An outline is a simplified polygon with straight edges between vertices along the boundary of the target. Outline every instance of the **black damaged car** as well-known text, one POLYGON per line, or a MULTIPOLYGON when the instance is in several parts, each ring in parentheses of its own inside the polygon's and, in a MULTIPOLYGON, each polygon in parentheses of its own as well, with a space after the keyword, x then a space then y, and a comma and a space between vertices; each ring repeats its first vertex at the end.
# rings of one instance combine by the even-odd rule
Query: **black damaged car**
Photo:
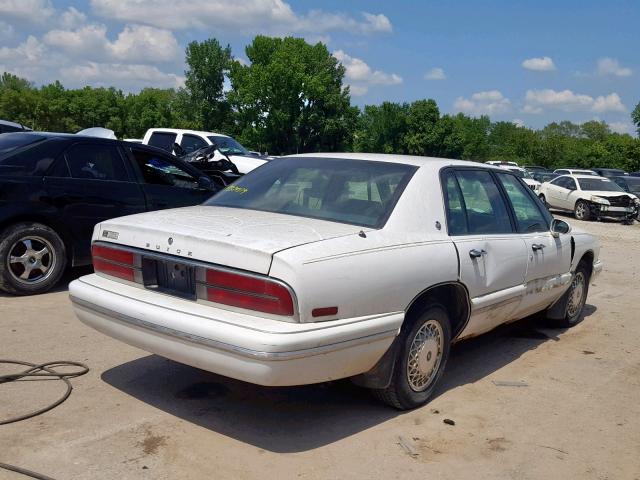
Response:
POLYGON ((27 295, 45 292, 57 283, 67 267, 91 264, 90 241, 94 226, 106 219, 153 210, 200 204, 221 188, 196 168, 157 148, 123 141, 74 135, 33 132, 0 134, 0 289, 12 294, 27 295))

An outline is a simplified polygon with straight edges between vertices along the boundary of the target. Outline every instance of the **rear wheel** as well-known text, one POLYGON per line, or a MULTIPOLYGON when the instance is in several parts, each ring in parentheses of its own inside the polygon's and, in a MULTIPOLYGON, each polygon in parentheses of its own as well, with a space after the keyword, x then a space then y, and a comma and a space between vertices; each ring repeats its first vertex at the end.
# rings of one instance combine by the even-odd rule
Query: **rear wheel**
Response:
POLYGON ((4 230, 0 235, 0 288, 8 293, 20 295, 28 295, 46 292, 58 282, 63 273, 66 266, 66 250, 63 242, 56 232, 47 226, 36 223, 25 222, 14 225, 4 230))
POLYGON ((584 221, 587 221, 591 219, 591 214, 589 204, 583 200, 579 200, 575 206, 574 214, 576 219, 584 221))
POLYGON ((444 371, 449 354, 451 338, 451 329, 448 315, 445 309, 440 305, 432 304, 413 322, 408 323, 404 326, 398 339, 401 342, 399 346, 395 366, 390 385, 386 388, 374 390, 374 394, 382 401, 398 409, 404 410, 418 407, 425 404, 434 392, 436 386, 444 371))

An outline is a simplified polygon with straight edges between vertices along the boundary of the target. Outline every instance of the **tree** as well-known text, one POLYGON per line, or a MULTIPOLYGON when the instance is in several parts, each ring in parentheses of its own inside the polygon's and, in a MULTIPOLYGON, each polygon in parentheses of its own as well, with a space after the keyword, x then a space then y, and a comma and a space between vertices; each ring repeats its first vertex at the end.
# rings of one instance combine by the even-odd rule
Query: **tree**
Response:
POLYGON ((193 41, 186 47, 186 61, 188 68, 185 72, 185 87, 189 95, 189 104, 185 110, 191 113, 190 121, 199 125, 203 130, 222 130, 229 119, 230 109, 223 92, 225 75, 228 71, 232 57, 230 46, 222 47, 216 39, 209 39, 202 42, 193 41))
POLYGON ((404 136, 403 142, 406 150, 409 154, 417 155, 432 156, 438 155, 440 149, 441 139, 441 133, 437 126, 440 119, 440 115, 438 107, 434 100, 430 99, 428 100, 419 100, 412 103, 407 110, 406 125, 407 131, 404 136))
POLYGON ((637 129, 637 133, 640 134, 640 101, 636 106, 631 115, 634 124, 636 125, 637 129))
POLYGON ((230 72, 231 90, 227 95, 234 112, 236 133, 249 145, 277 154, 303 152, 344 150, 350 146, 358 110, 350 106, 349 88, 343 88, 344 68, 322 43, 311 45, 298 37, 275 38, 258 35, 246 49, 249 66, 234 60, 230 72))
POLYGON ((405 141, 405 137, 408 131, 408 115, 409 105, 389 102, 383 102, 380 106, 372 105, 365 106, 358 123, 354 145, 355 151, 382 153, 394 153, 398 154, 407 153, 405 141))

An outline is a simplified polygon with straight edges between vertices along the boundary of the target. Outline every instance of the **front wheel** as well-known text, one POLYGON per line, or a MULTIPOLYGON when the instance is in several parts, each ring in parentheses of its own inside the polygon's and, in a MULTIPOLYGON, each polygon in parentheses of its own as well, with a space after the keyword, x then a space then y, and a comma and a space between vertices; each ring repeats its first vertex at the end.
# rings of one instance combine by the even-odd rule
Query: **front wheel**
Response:
POLYGON ((24 222, 9 227, 0 233, 0 289, 8 293, 19 295, 29 295, 43 293, 50 289, 58 282, 66 267, 66 250, 63 242, 57 233, 49 227, 38 223, 24 222))
POLYGON ((422 314, 414 321, 405 324, 398 339, 400 343, 391 382, 387 388, 374 390, 374 394, 383 402, 398 409, 403 410, 415 408, 425 404, 434 392, 436 386, 444 371, 448 359, 451 339, 451 329, 448 313, 442 306, 434 304, 426 308, 422 314))
POLYGON ((587 221, 591 219, 591 213, 589 204, 583 200, 579 200, 575 206, 574 214, 576 219, 584 221, 587 221))

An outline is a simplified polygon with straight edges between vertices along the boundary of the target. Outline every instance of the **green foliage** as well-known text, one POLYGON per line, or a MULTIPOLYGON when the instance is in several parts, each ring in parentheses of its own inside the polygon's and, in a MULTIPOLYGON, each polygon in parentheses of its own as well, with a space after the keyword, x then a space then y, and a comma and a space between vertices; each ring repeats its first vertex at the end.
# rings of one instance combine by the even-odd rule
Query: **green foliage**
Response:
POLYGON ((188 44, 185 54, 188 68, 185 72, 185 89, 189 96, 184 99, 188 101, 184 112, 188 117, 188 121, 202 126, 203 130, 212 131, 219 130, 227 123, 230 112, 229 106, 224 97, 223 89, 225 76, 229 69, 232 57, 230 45, 223 48, 216 39, 209 39, 202 42, 194 41, 188 44))
MULTIPOLYGON (((249 65, 233 60, 230 46, 224 47, 215 39, 190 43, 186 49, 185 87, 177 90, 148 88, 128 95, 114 88, 97 88, 67 89, 58 81, 40 87, 9 73, 0 75, 0 118, 22 123, 37 130, 71 132, 94 126, 103 126, 114 130, 119 137, 141 137, 150 127, 167 127, 214 131, 235 135, 249 148, 276 154, 329 151, 357 151, 434 156, 482 161, 491 160, 512 160, 524 165, 541 165, 549 167, 616 167, 631 171, 640 171, 640 139, 612 132, 605 122, 589 121, 580 125, 568 121, 554 122, 537 131, 507 122, 491 122, 488 117, 473 118, 463 114, 441 116, 437 103, 431 99, 418 100, 411 103, 384 102, 359 108, 350 105, 349 87, 343 84, 345 70, 323 43, 312 45, 299 38, 273 38, 258 35, 246 49, 249 65), (224 92, 225 80, 231 89, 224 92)), ((640 102, 630 116, 640 132, 640 102)))
POLYGON ((258 35, 245 49, 250 65, 244 65, 237 61, 233 62, 230 71, 231 90, 228 94, 229 102, 234 112, 235 122, 235 132, 242 141, 261 150, 276 154, 322 151, 345 150, 350 144, 358 111, 350 106, 349 90, 343 88, 344 69, 321 42, 311 46, 299 37, 273 38, 258 35))

